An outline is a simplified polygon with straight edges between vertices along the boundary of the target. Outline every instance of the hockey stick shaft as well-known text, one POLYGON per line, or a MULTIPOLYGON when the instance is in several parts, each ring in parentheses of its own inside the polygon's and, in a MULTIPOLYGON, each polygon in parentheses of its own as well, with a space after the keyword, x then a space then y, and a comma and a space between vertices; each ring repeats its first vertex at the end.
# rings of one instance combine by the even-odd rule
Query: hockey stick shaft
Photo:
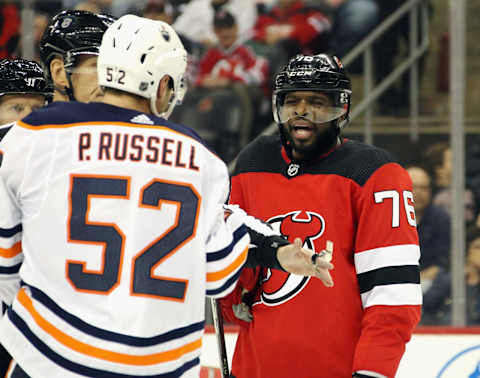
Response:
POLYGON ((222 378, 227 378, 230 376, 229 373, 228 359, 226 349, 224 330, 223 323, 223 319, 218 301, 215 299, 211 298, 211 303, 212 313, 215 331, 217 340, 217 344, 219 355, 222 378))

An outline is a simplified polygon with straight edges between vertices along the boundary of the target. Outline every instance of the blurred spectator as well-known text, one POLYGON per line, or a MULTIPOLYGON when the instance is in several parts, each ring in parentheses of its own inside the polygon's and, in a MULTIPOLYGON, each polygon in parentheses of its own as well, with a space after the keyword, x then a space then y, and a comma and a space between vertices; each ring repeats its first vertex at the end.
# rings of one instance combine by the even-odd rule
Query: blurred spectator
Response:
POLYGON ((236 82, 255 87, 267 87, 268 67, 268 63, 264 58, 256 56, 252 49, 242 44, 242 42, 239 38, 238 26, 232 14, 223 10, 216 13, 214 20, 214 31, 218 40, 218 44, 208 50, 200 62, 199 69, 199 75, 196 82, 197 86, 209 88, 227 87, 236 82))
POLYGON ((174 20, 174 9, 172 5, 166 0, 149 0, 146 4, 142 11, 142 16, 151 19, 165 22, 169 24, 172 24, 174 20))
POLYGON ((50 19, 50 15, 46 13, 42 12, 35 12, 34 18, 33 31, 33 35, 35 54, 35 60, 40 62, 40 56, 39 45, 42 37, 48 25, 50 19))
POLYGON ((214 13, 222 9, 228 11, 235 17, 238 26, 239 34, 248 38, 251 34, 251 32, 257 18, 256 4, 254 0, 192 0, 185 5, 173 24, 174 29, 194 41, 209 45, 213 45, 218 41, 213 29, 213 25, 214 13))
POLYGON ((206 139, 221 158, 227 162, 233 160, 240 149, 248 141, 252 122, 253 112, 266 97, 264 96, 267 89, 268 64, 265 59, 256 55, 253 50, 243 44, 239 37, 238 26, 234 17, 231 13, 225 10, 219 10, 214 17, 214 31, 218 40, 218 44, 208 49, 199 64, 199 73, 195 83, 195 88, 188 96, 185 105, 181 108, 182 115, 186 117, 185 107, 197 109, 199 113, 210 114, 212 118, 207 117, 201 123, 201 117, 197 117, 193 124, 195 129, 206 139), (231 115, 240 113, 241 117, 231 117, 231 115))
MULTIPOLYGON (((324 0, 326 5, 330 7, 331 16, 333 20, 332 32, 330 45, 332 53, 342 59, 364 38, 367 36, 380 21, 380 9, 377 0, 324 0)), ((362 62, 359 57, 356 61, 349 65, 349 72, 361 73, 362 62)))
POLYGON ((310 54, 325 51, 328 46, 328 39, 331 26, 330 22, 324 14, 314 7, 308 6, 301 0, 277 0, 276 5, 268 12, 260 15, 255 25, 255 39, 269 45, 280 44, 285 48, 289 57, 299 53, 310 54))
POLYGON ((18 8, 13 2, 2 0, 0 3, 0 59, 7 58, 12 58, 16 56, 16 51, 20 36, 20 17, 18 8))
POLYGON ((448 142, 439 142, 432 145, 425 150, 422 160, 425 162, 425 166, 433 180, 432 185, 434 194, 441 190, 450 186, 452 170, 452 158, 450 146, 448 142))
MULTIPOLYGON (((480 325, 480 228, 476 227, 468 229, 466 243, 466 264, 465 268, 466 290, 466 315, 467 325, 480 325)), ((424 296, 422 323, 424 325, 449 325, 451 322, 451 274, 447 271, 442 269, 437 276, 433 283, 428 295, 424 296)))
MULTIPOLYGON (((451 215, 451 208, 452 196, 451 191, 452 169, 452 152, 448 142, 440 142, 430 146, 424 153, 424 160, 427 168, 434 179, 434 193, 432 201, 435 205, 440 207, 451 215)), ((464 194, 464 203, 465 209, 464 216, 467 227, 472 224, 477 220, 478 206, 478 192, 475 191, 474 181, 466 179, 466 188, 464 194)))
POLYGON ((418 166, 409 166, 407 170, 412 180, 414 203, 421 255, 420 262, 420 275, 423 294, 427 294, 433 282, 437 276, 441 268, 448 270, 449 266, 450 234, 450 217, 444 210, 432 204, 431 179, 426 170, 418 166))
MULTIPOLYGON (((474 192, 470 187, 466 187, 464 193, 464 217, 465 223, 467 227, 471 225, 476 222, 477 218, 477 203, 476 198, 474 192)), ((452 197, 451 188, 444 188, 437 193, 434 197, 433 204, 441 208, 449 214, 451 214, 452 197)))
POLYGON ((466 276, 467 310, 467 324, 472 325, 480 325, 480 228, 474 228, 469 230, 467 237, 467 243, 466 276))
POLYGON ((36 13, 41 13, 47 15, 48 20, 46 21, 48 22, 50 18, 54 16, 54 15, 62 10, 63 2, 65 0, 35 0, 33 3, 34 9, 36 13))
MULTIPOLYGON (((177 32, 188 54, 188 64, 185 76, 189 85, 194 83, 197 77, 198 63, 205 50, 203 45, 192 40, 181 33, 177 32)), ((166 0, 149 0, 141 13, 142 16, 148 18, 165 22, 171 25, 173 23, 175 16, 175 10, 172 4, 166 0)))
POLYGON ((311 54, 324 52, 328 50, 331 26, 330 22, 324 13, 320 11, 317 7, 307 6, 305 2, 301 0, 276 0, 275 5, 271 8, 267 8, 265 13, 259 14, 257 21, 254 28, 254 42, 251 44, 257 53, 264 56, 268 59, 270 66, 271 78, 278 73, 290 58, 298 53, 311 54))
POLYGON ((74 6, 75 11, 76 10, 80 10, 87 11, 94 13, 104 13, 111 14, 112 12, 111 5, 112 7, 112 0, 86 0, 78 3, 74 6))

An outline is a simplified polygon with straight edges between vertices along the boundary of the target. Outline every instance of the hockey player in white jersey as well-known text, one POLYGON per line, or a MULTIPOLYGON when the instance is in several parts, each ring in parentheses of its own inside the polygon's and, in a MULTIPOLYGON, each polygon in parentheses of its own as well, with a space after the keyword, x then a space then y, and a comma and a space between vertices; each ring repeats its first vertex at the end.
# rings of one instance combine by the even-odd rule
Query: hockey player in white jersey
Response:
POLYGON ((184 95, 183 77, 186 66, 186 53, 175 31, 167 23, 126 15, 112 24, 103 37, 98 60, 98 79, 105 92, 101 101, 87 104, 78 102, 54 103, 33 113, 15 125, 2 142, 0 159, 0 297, 10 305, 0 324, 0 339, 16 362, 9 374, 26 374, 33 377, 198 377, 200 352, 204 325, 204 296, 222 297, 233 289, 248 255, 249 264, 260 264, 322 279, 327 286, 333 284, 327 270, 333 267, 320 259, 311 259, 313 252, 301 249, 298 243, 279 247, 274 236, 254 236, 269 233, 239 209, 226 209, 223 205, 228 195, 229 183, 226 166, 191 129, 168 121, 168 116, 184 95), (258 247, 255 253, 248 253, 250 239, 245 223, 256 229, 252 234, 258 247), (9 280, 15 281, 19 273, 22 282, 19 291, 11 290, 9 280), (21 249, 25 257, 21 266, 15 258, 21 249))

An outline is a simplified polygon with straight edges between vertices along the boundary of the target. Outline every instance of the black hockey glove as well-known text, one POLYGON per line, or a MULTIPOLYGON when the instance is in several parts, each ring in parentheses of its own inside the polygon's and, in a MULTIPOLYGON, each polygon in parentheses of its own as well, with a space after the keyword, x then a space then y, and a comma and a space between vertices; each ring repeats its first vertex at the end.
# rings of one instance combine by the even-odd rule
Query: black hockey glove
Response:
MULTIPOLYGON (((250 268, 254 268, 258 266, 265 268, 270 268, 285 271, 278 261, 277 254, 278 248, 290 244, 287 240, 280 236, 275 235, 271 236, 263 236, 260 238, 256 238, 255 242, 256 246, 249 249, 247 260, 245 265, 250 268)), ((249 230, 249 233, 252 237, 252 231, 249 230)))

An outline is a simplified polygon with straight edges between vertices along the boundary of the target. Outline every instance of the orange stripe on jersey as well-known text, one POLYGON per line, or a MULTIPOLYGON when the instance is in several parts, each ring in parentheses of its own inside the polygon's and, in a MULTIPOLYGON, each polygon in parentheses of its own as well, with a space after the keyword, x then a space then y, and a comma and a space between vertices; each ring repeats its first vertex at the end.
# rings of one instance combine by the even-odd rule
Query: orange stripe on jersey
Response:
POLYGON ((20 240, 19 242, 15 243, 11 248, 6 249, 0 248, 0 257, 7 258, 11 258, 16 256, 21 253, 22 249, 22 245, 20 240))
POLYGON ((115 352, 95 347, 77 340, 58 329, 40 314, 36 310, 30 297, 25 293, 25 289, 21 289, 17 296, 18 300, 30 314, 38 326, 60 343, 69 348, 75 351, 89 356, 107 361, 129 365, 136 365, 141 366, 157 364, 176 360, 185 354, 201 348, 202 342, 201 338, 188 343, 180 347, 163 352, 147 355, 135 355, 115 352))
POLYGON ((208 282, 221 280, 227 276, 245 262, 248 251, 248 247, 244 249, 244 250, 228 267, 220 271, 209 273, 207 273, 207 280, 208 282))

